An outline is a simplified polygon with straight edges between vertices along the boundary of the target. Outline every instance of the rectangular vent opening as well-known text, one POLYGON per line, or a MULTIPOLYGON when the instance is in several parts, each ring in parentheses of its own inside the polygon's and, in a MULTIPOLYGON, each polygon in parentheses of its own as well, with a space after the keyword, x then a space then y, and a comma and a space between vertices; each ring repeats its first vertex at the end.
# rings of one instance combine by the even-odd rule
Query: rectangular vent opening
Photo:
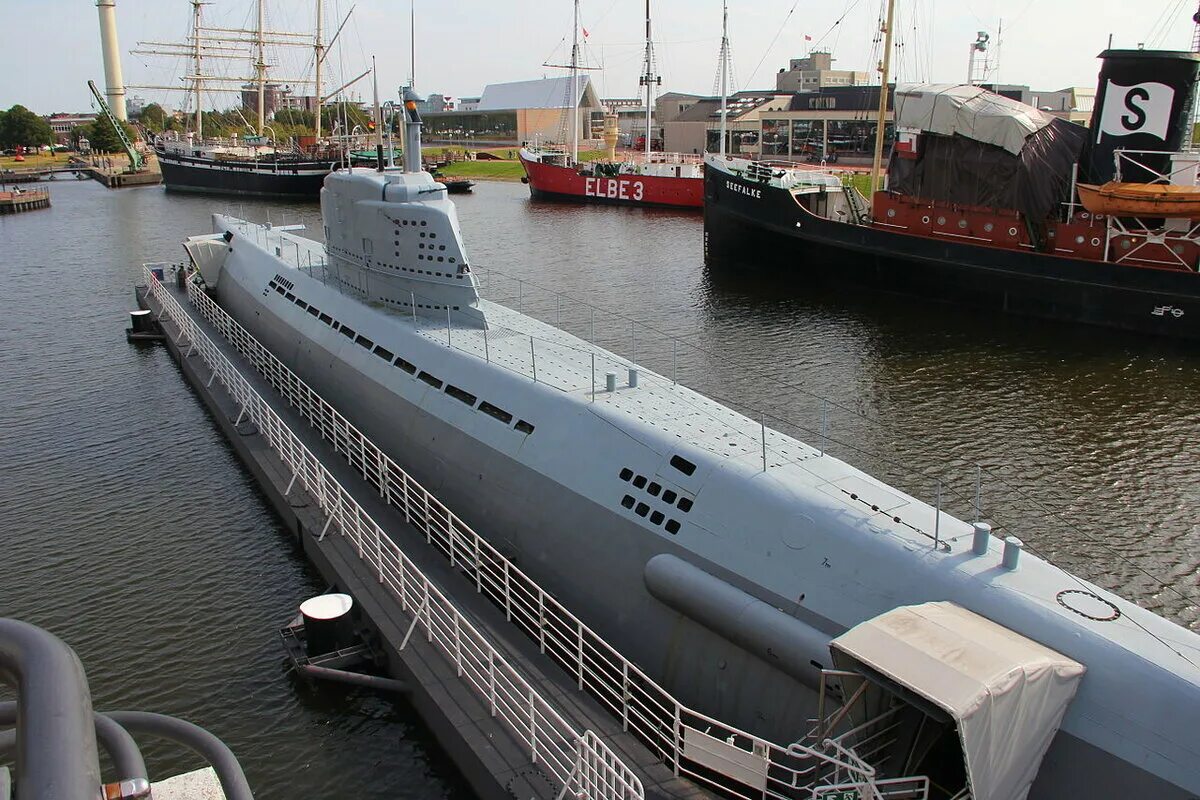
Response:
POLYGON ((308 306, 307 302, 301 299, 297 298, 296 302, 295 300, 296 305, 303 309, 307 310, 308 306))
POLYGON ((678 455, 673 455, 670 461, 670 465, 684 474, 689 476, 693 475, 696 469, 696 465, 683 457, 678 455))
POLYGON ((623 468, 619 474, 620 479, 627 482, 631 480, 634 474, 632 470, 628 468, 623 468))
POLYGON ((515 424, 515 429, 518 431, 528 435, 533 433, 535 429, 534 425, 524 420, 520 420, 515 424))
POLYGON ((474 406, 477 400, 476 396, 465 391, 458 387, 447 384, 444 391, 449 395, 472 407, 474 406))
POLYGON ((395 355, 389 350, 381 346, 376 346, 374 350, 374 354, 385 360, 391 362, 395 355))
POLYGON ((333 319, 329 315, 324 313, 320 313, 319 320, 324 323, 331 326, 333 325, 333 319))
POLYGON ((669 519, 666 523, 665 528, 669 534, 677 534, 680 529, 680 524, 677 520, 673 519, 669 519))
POLYGON ((441 389, 443 384, 441 380, 434 376, 426 372, 423 371, 418 374, 418 378, 437 389, 441 389))
POLYGON ((497 407, 486 401, 479 404, 478 410, 501 421, 507 425, 511 423, 513 415, 506 411, 497 407))
POLYGON ((621 499, 621 504, 624 508, 628 509, 632 509, 635 504, 635 500, 631 495, 626 495, 621 499))
POLYGON ((416 374, 416 366, 401 357, 397 357, 394 365, 410 374, 416 374))
POLYGON ((342 325, 340 329, 341 333, 352 340, 354 340, 356 336, 356 332, 352 328, 342 325))
POLYGON ((314 306, 310 306, 306 309, 308 313, 314 317, 319 317, 320 311, 314 306))
POLYGON ((374 347, 373 341, 362 335, 358 335, 355 340, 356 344, 357 344, 369 350, 374 347))

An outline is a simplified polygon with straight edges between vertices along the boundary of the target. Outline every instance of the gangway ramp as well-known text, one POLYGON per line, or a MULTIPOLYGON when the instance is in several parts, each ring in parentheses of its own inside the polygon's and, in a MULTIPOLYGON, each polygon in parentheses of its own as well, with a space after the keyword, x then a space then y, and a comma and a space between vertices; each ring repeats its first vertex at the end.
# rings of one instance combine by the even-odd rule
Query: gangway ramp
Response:
POLYGON ((353 466, 188 301, 185 291, 164 284, 147 270, 147 289, 139 291, 138 302, 158 315, 168 335, 171 352, 310 559, 335 584, 352 594, 391 658, 390 668, 413 686, 412 703, 482 798, 560 798, 564 790, 586 800, 637 800, 641 797, 702 799, 712 795, 674 773, 511 624, 452 563, 441 556, 393 504, 353 466))

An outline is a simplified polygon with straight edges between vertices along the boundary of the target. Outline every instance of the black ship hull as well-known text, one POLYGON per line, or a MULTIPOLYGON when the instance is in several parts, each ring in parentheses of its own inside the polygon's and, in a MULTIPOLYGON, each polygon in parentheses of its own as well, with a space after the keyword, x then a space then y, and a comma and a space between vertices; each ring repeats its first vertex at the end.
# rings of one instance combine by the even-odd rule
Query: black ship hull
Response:
POLYGON ((1188 340, 1200 340, 1200 273, 1138 267, 935 239, 828 220, 808 211, 786 190, 735 176, 710 166, 705 175, 705 258, 713 269, 761 267, 809 281, 917 297, 1019 315, 1088 324, 1188 340))
POLYGON ((167 190, 239 195, 318 198, 325 178, 337 165, 333 162, 304 160, 271 162, 267 161, 219 161, 181 156, 159 152, 158 160, 167 190))

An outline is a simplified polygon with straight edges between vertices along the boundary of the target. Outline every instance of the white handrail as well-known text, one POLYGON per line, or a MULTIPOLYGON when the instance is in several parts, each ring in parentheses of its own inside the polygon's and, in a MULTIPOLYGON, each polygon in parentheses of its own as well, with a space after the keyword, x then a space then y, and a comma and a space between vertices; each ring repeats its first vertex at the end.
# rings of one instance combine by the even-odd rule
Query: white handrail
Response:
MULTIPOLYGON (((391 504, 400 509, 412 525, 486 596, 576 680, 580 689, 587 690, 676 773, 747 800, 769 797, 791 800, 810 781, 801 780, 812 773, 814 760, 828 769, 847 768, 830 755, 811 748, 798 753, 686 707, 590 628, 449 510, 212 300, 198 284, 188 281, 188 296, 195 307, 333 446, 391 504), (738 776, 725 775, 719 783, 711 777, 711 767, 695 770, 684 756, 684 742, 689 730, 732 743, 744 752, 764 756, 763 789, 746 786, 738 776)), ((857 780, 870 782, 874 776, 858 772, 857 780)))
MULTIPOLYGON (((500 718, 526 747, 531 759, 577 796, 591 800, 644 800, 641 780, 593 732, 578 733, 430 580, 426 577, 291 430, 175 300, 148 266, 144 267, 149 292, 180 330, 179 345, 188 340, 187 356, 197 352, 240 407, 239 420, 250 419, 293 474, 293 480, 309 492, 376 577, 412 617, 409 636, 419 629, 453 663, 458 674, 486 700, 493 716, 500 718)), ((343 432, 342 445, 355 442, 359 457, 350 461, 387 496, 393 486, 390 463, 368 457, 374 447, 335 413, 322 420, 321 431, 343 432)), ((297 397, 317 397, 255 341, 260 358, 251 360, 275 386, 284 385, 300 395, 284 394, 294 405, 297 397)), ((193 301, 209 299, 201 292, 191 290, 193 301)), ((243 329, 240 337, 244 346, 253 341, 243 329)))

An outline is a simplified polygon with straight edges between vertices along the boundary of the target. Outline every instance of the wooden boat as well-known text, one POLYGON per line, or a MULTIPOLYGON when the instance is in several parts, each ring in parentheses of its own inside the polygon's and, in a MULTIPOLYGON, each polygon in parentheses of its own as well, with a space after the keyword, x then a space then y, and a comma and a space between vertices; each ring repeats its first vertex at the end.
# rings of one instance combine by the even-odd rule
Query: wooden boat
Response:
POLYGON ((1154 217, 1200 219, 1200 187, 1194 186, 1136 183, 1110 181, 1101 185, 1078 184, 1077 188, 1081 204, 1090 212, 1098 215, 1136 217, 1154 217))

